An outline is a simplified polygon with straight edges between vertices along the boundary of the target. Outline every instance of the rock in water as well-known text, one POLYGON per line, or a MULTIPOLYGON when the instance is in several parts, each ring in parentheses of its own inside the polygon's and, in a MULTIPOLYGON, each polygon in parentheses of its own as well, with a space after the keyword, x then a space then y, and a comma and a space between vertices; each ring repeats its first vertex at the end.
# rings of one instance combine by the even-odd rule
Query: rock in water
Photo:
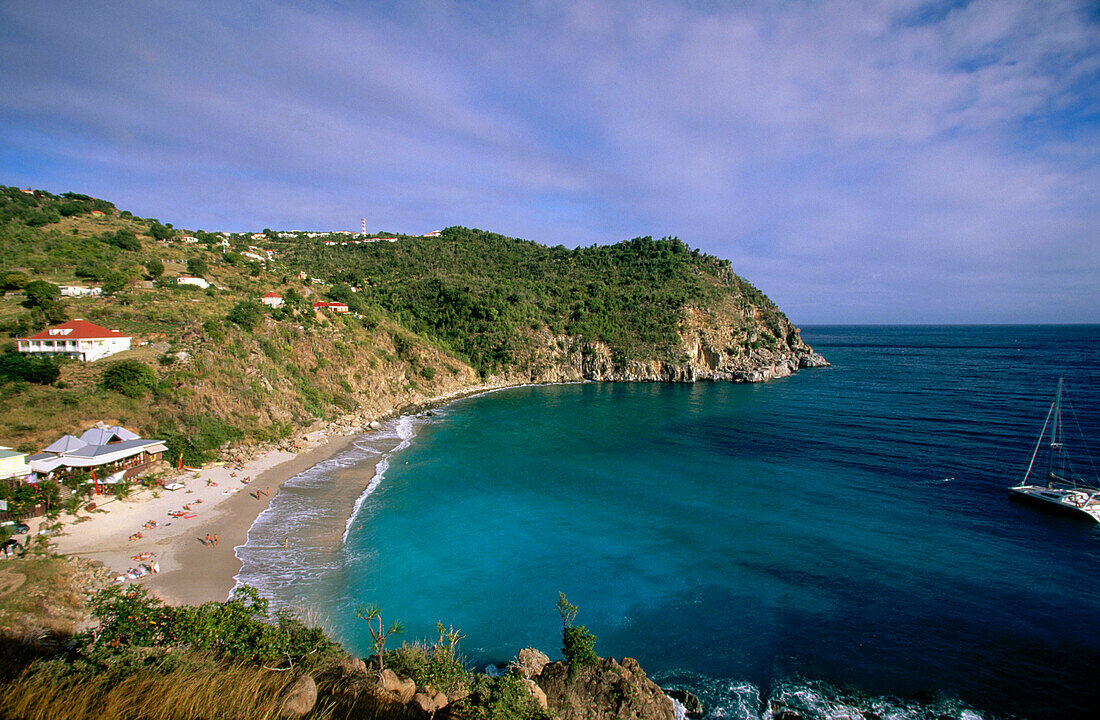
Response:
POLYGON ((535 680, 546 694, 549 709, 561 720, 674 720, 675 716, 672 702, 662 689, 649 679, 636 661, 631 658, 624 658, 621 664, 609 658, 593 666, 577 667, 571 678, 569 662, 548 663, 535 680))
POLYGON ((295 718, 300 717, 310 712, 316 703, 317 697, 317 686, 311 675, 300 675, 296 680, 284 689, 279 705, 278 714, 280 718, 295 718))
POLYGON ((695 695, 689 691, 677 689, 667 689, 665 693, 682 704, 686 712, 688 718, 696 719, 701 718, 705 715, 705 709, 701 700, 695 695))

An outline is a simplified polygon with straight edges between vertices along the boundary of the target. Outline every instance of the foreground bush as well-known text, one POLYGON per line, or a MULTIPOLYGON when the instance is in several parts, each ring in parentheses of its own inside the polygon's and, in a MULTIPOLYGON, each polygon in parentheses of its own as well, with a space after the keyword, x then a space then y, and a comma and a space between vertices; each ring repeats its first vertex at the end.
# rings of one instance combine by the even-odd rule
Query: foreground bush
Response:
POLYGON ((254 588, 246 586, 236 589, 232 598, 224 603, 210 602, 197 606, 168 606, 139 585, 110 586, 93 597, 89 604, 93 615, 99 622, 98 628, 76 636, 77 646, 84 659, 99 664, 110 664, 131 648, 177 648, 210 653, 222 659, 263 664, 314 665, 341 652, 339 646, 327 638, 320 629, 307 626, 284 612, 269 616, 268 603, 254 588))

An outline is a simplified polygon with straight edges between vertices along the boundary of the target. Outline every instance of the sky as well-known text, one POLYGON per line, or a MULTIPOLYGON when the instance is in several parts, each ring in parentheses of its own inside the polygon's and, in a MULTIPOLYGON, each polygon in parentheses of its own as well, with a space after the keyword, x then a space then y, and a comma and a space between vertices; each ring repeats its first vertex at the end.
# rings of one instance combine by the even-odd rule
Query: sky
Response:
POLYGON ((419 233, 459 224, 569 248, 666 235, 730 260, 735 271, 770 295, 795 323, 1100 323, 1100 3, 1076 1, 836 1, 572 0, 482 2, 0 1, 0 184, 85 193, 182 228, 210 230, 359 230, 419 233))

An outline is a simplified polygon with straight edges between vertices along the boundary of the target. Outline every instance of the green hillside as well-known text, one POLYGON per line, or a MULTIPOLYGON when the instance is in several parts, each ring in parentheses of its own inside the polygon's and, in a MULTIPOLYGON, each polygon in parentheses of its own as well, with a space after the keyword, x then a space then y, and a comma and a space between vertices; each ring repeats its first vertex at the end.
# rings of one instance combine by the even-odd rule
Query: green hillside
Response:
POLYGON ((477 384, 592 378, 661 379, 637 373, 638 363, 665 364, 675 376, 693 378, 702 358, 749 369, 785 363, 794 369, 809 350, 774 304, 730 269, 729 262, 700 253, 677 239, 640 238, 615 244, 570 250, 455 226, 433 238, 401 236, 388 243, 345 234, 265 233, 256 236, 180 229, 116 209, 111 203, 86 196, 0 188, 0 444, 36 451, 61 433, 78 431, 99 420, 124 423, 147 435, 168 438, 171 451, 194 463, 233 443, 278 440, 317 420, 356 414, 359 420, 381 416, 431 397, 477 384), (14 340, 70 318, 81 318, 134 336, 134 349, 87 365, 71 361, 34 365, 14 353, 14 340), (139 366, 134 388, 105 381, 105 372, 123 361, 139 366), (101 288, 102 296, 64 298, 56 288, 71 284, 101 288), (347 316, 313 310, 318 299, 341 300, 353 310, 347 316), (259 304, 260 295, 272 289, 282 294, 286 305, 275 310, 259 304), (201 276, 213 285, 204 289, 175 283, 180 274, 201 276))

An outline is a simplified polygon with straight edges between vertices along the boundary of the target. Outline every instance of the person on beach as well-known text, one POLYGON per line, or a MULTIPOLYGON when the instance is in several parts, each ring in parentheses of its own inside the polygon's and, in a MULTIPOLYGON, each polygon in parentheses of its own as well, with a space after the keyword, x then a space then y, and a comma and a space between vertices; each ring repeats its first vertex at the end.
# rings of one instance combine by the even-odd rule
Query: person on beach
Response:
POLYGON ((212 539, 210 534, 209 533, 205 536, 204 543, 209 546, 213 543, 212 539))
POLYGON ((215 533, 213 536, 213 546, 216 547, 218 543, 218 535, 215 533))

